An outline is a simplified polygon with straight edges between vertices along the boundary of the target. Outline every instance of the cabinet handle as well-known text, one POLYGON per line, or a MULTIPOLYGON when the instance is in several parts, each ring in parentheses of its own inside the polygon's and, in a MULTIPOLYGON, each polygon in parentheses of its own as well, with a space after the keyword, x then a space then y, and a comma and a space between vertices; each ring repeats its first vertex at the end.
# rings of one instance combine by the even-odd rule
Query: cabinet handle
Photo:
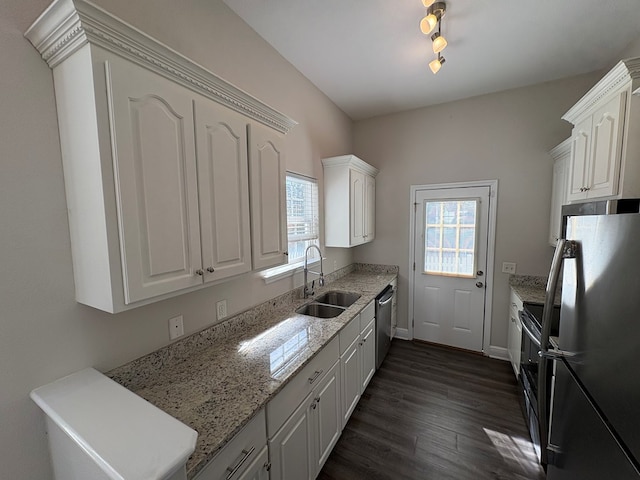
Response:
POLYGON ((288 256, 289 255, 288 251, 284 251, 286 252, 283 252, 283 256, 284 255, 288 256))
POLYGON ((213 273, 215 271, 213 267, 208 267, 206 270, 211 273, 213 273))
POLYGON ((320 397, 316 397, 313 401, 311 407, 312 409, 316 409, 320 401, 320 397))
POLYGON ((266 471, 270 471, 272 466, 271 462, 264 462, 266 463, 262 466, 264 467, 266 471))
POLYGON ((242 452, 244 455, 241 460, 237 463, 235 467, 227 467, 227 471, 231 472, 227 475, 226 480, 230 480, 237 472, 255 450, 255 446, 252 446, 248 451, 244 449, 243 448, 242 452))
POLYGON ((511 303, 512 307, 513 307, 517 308, 517 304, 513 302, 511 303))
POLYGON ((202 269, 199 269, 195 271, 196 274, 200 276, 202 276, 204 273, 202 269))
POLYGON ((589 191, 590 189, 590 187, 585 187, 585 191, 589 191))
POLYGON ((309 378, 308 380, 310 384, 314 383, 317 379, 323 372, 322 368, 321 370, 317 371, 314 372, 314 376, 309 378))

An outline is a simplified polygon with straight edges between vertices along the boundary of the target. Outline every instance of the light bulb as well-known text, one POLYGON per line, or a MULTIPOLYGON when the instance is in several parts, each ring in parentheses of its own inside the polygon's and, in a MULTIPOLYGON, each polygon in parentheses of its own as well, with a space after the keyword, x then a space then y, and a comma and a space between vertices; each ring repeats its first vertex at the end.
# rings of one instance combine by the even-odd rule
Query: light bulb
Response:
POLYGON ((437 54, 443 51, 447 45, 448 44, 446 40, 441 34, 437 32, 432 37, 433 42, 432 46, 433 48, 433 52, 437 54))
POLYGON ((426 16, 421 20, 420 25, 421 32, 427 36, 436 26, 438 22, 438 18, 433 13, 426 16))
POLYGON ((434 0, 422 0, 423 5, 428 8, 430 6, 436 1, 434 0))
POLYGON ((438 72, 441 68, 442 65, 445 61, 444 57, 439 56, 439 57, 430 62, 429 65, 430 68, 433 73, 434 74, 439 73, 438 72))

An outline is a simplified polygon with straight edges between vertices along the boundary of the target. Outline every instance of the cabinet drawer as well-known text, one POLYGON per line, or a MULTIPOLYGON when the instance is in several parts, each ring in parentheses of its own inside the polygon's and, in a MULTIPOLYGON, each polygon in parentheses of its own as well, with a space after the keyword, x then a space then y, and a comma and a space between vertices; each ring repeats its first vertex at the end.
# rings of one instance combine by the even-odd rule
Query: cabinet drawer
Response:
POLYGON ((235 469, 235 473, 232 478, 240 477, 242 473, 248 468, 261 453, 267 443, 265 413, 264 408, 238 433, 231 440, 201 471, 193 480, 226 480, 232 471, 235 469))
POLYGON ((320 351, 315 356, 283 389, 267 405, 267 432, 270 439, 273 436, 291 414, 313 389, 339 358, 339 338, 336 337, 320 351))
POLYGON ((360 324, 360 315, 357 315, 341 330, 339 335, 340 349, 340 355, 342 355, 358 337, 361 331, 360 324))
POLYGON ((371 321, 375 316, 375 300, 367 305, 360 313, 360 329, 362 332, 365 328, 371 321))

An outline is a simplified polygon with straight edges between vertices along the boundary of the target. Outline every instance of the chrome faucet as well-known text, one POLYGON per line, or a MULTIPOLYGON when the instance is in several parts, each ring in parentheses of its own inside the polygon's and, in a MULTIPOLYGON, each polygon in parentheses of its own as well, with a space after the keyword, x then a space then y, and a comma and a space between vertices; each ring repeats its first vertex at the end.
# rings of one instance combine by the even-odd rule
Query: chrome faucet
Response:
POLYGON ((324 286, 325 281, 324 280, 322 257, 322 253, 317 245, 311 245, 306 248, 305 252, 304 269, 304 283, 303 298, 307 298, 315 293, 313 289, 315 284, 315 280, 311 290, 309 290, 307 282, 307 277, 309 272, 314 274, 319 275, 318 283, 320 287, 324 286), (320 272, 308 271, 308 252, 311 248, 315 248, 318 252, 320 257, 320 272))

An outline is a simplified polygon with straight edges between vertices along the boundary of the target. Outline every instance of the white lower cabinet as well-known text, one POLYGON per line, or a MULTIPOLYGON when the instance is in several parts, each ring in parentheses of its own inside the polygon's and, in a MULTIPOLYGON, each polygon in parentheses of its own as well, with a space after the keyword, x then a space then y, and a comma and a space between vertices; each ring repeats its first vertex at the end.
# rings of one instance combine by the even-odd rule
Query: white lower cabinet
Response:
POLYGON ((265 480, 269 478, 269 470, 265 412, 264 408, 237 434, 231 440, 196 476, 193 480, 265 480))
POLYGON ((272 478, 286 480, 314 479, 320 471, 341 433, 340 384, 340 363, 336 361, 320 382, 305 399, 275 435, 269 441, 272 478))
POLYGON ((523 307, 522 301, 512 289, 510 297, 509 319, 508 336, 508 356, 515 374, 517 378, 520 373, 521 350, 522 340, 522 325, 518 313, 523 307))
POLYGON ((362 394, 366 388, 375 373, 376 367, 376 345, 375 322, 375 302, 371 302, 362 312, 360 316, 361 334, 360 338, 361 360, 361 388, 360 393, 362 394))
POLYGON ((340 349, 341 354, 340 358, 341 378, 341 403, 342 427, 343 429, 355 409, 361 397, 361 365, 360 315, 357 315, 340 333, 340 349))
MULTIPOLYGON (((244 472, 237 477, 237 480, 269 480, 270 476, 269 472, 270 466, 268 459, 268 447, 265 445, 253 462, 248 466, 244 472)), ((226 476, 230 480, 235 480, 233 476, 226 476)))

